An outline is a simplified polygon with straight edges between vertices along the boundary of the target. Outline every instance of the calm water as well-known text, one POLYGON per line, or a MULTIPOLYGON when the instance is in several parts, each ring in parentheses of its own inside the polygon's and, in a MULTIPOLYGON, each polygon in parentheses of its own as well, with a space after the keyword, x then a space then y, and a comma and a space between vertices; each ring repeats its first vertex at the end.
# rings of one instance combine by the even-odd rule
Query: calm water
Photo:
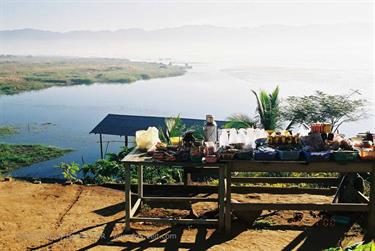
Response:
MULTIPOLYGON (((76 150, 62 157, 17 170, 12 175, 17 176, 52 177, 60 177, 60 171, 53 166, 63 161, 68 162, 75 161, 79 163, 95 161, 99 156, 98 136, 89 134, 92 128, 109 113, 158 116, 170 116, 180 114, 184 117, 199 118, 204 118, 206 114, 214 114, 217 119, 224 119, 232 113, 242 113, 253 114, 255 109, 255 100, 250 90, 262 88, 269 90, 273 89, 276 84, 280 84, 282 97, 290 95, 307 95, 318 89, 332 93, 346 93, 351 89, 359 89, 365 99, 374 100, 373 76, 367 70, 333 70, 268 67, 235 67, 204 64, 194 64, 192 69, 187 74, 178 77, 140 81, 128 85, 124 84, 98 84, 67 87, 53 87, 45 90, 35 91, 17 95, 0 97, 0 123, 14 125, 20 128, 20 133, 13 136, 0 138, 1 142, 16 143, 39 143, 74 149, 76 150)), ((342 132, 349 135, 368 130, 375 131, 374 118, 363 121, 349 124, 342 127, 342 132)), ((123 142, 113 142, 108 145, 108 152, 117 151, 123 142)), ((103 140, 110 140, 123 141, 123 138, 105 136, 103 140)))

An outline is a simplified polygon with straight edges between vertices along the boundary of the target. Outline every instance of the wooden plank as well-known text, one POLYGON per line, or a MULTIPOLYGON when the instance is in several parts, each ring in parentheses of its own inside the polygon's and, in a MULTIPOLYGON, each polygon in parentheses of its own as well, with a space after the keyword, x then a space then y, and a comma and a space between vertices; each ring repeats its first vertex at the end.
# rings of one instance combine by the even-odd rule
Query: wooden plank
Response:
POLYGON ((333 184, 337 184, 340 180, 336 177, 232 177, 232 183, 267 183, 271 184, 280 183, 317 183, 328 184, 332 185, 333 184))
POLYGON ((231 198, 232 189, 231 191, 232 186, 231 171, 230 165, 225 171, 226 171, 226 189, 225 208, 225 231, 226 235, 229 235, 231 232, 232 215, 231 198))
POLYGON ((332 161, 318 162, 309 162, 311 163, 304 162, 282 161, 271 161, 267 162, 255 161, 233 161, 232 172, 372 172, 372 163, 368 161, 356 161, 345 163, 336 162, 332 161))
POLYGON ((216 198, 196 197, 158 197, 154 196, 152 197, 143 197, 142 200, 146 202, 152 201, 157 202, 216 202, 219 200, 216 198))
POLYGON ((161 218, 141 217, 132 217, 131 220, 133 222, 157 222, 161 223, 178 224, 185 224, 189 225, 193 224, 206 225, 216 225, 218 224, 218 220, 216 219, 194 219, 178 218, 161 218))
POLYGON ((184 170, 185 172, 196 173, 203 173, 208 174, 208 173, 212 174, 216 174, 217 175, 219 171, 219 166, 193 166, 195 167, 188 166, 190 167, 184 166, 184 170))
MULTIPOLYGON (((337 188, 333 187, 327 188, 310 188, 288 187, 247 186, 232 186, 232 192, 241 194, 252 193, 264 193, 287 194, 300 194, 304 193, 308 194, 325 195, 334 195, 337 188)), ((144 193, 148 194, 167 193, 173 190, 173 194, 179 193, 183 194, 196 193, 218 193, 218 186, 214 185, 191 185, 185 186, 182 184, 168 184, 164 185, 150 184, 143 184, 144 193)), ((119 184, 105 184, 102 186, 109 187, 115 189, 123 190, 123 185, 119 184)), ((137 184, 131 185, 133 190, 137 189, 137 184)))
POLYGON ((371 179, 371 183, 369 199, 369 205, 370 209, 368 219, 368 228, 370 235, 374 240, 375 238, 375 161, 373 161, 372 168, 371 179))
POLYGON ((357 192, 357 196, 358 200, 362 203, 369 203, 369 198, 367 198, 364 194, 359 191, 355 191, 357 192))
POLYGON ((184 162, 174 162, 160 161, 156 161, 152 159, 152 156, 150 156, 145 152, 139 150, 135 148, 121 160, 122 162, 135 165, 163 166, 174 167, 196 167, 211 168, 215 168, 226 165, 224 164, 226 163, 206 163, 184 162))
POLYGON ((361 212, 365 212, 369 211, 369 207, 367 204, 357 203, 333 203, 329 204, 319 203, 232 203, 232 209, 241 211, 254 210, 305 210, 328 211, 348 211, 361 212))
POLYGON ((125 165, 125 232, 130 232, 131 230, 130 224, 131 212, 131 190, 130 181, 131 183, 130 165, 125 165))
POLYGON ((224 226, 225 214, 224 216, 225 210, 224 198, 225 194, 225 171, 226 167, 223 167, 219 169, 219 177, 218 196, 218 200, 219 218, 219 229, 221 232, 224 228, 224 226))
POLYGON ((133 207, 131 210, 130 214, 130 218, 134 216, 138 209, 141 203, 141 199, 139 198, 138 198, 133 207))
POLYGON ((269 187, 265 186, 261 187, 262 186, 232 186, 231 190, 234 193, 244 194, 249 193, 263 193, 284 194, 305 194, 326 195, 334 195, 336 191, 336 187, 324 188, 312 188, 290 187, 273 187, 269 186, 269 187))

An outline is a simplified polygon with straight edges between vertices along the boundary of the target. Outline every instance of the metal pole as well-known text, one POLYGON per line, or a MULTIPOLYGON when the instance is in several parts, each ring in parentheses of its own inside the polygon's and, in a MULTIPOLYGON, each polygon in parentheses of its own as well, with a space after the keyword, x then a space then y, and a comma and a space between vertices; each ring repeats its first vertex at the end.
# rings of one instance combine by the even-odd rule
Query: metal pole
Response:
POLYGON ((102 134, 99 134, 100 138, 100 155, 102 160, 104 158, 103 151, 103 145, 102 138, 102 134))

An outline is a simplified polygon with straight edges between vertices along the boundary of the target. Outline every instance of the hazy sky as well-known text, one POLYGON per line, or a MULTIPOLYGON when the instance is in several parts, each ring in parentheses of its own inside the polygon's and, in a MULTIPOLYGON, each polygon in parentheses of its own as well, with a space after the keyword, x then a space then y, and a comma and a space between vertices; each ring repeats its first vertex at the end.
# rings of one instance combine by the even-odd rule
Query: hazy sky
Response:
POLYGON ((136 1, 118 0, 47 0, 0 0, 0 29, 33 28, 56 31, 81 30, 114 30, 124 28, 142 28, 146 30, 195 24, 205 24, 232 27, 251 27, 268 24, 302 25, 307 24, 323 24, 357 22, 374 22, 374 1, 347 0, 335 1, 314 0, 316 1, 292 0, 272 1, 268 0, 258 1, 214 1, 202 0, 198 1, 166 0, 147 1, 143 0, 136 1))

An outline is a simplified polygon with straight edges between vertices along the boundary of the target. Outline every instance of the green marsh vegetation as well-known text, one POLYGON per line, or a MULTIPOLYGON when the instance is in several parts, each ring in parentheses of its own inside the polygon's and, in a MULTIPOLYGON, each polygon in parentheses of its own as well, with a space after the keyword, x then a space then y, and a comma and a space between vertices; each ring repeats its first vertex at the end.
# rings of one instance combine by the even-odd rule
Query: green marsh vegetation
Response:
POLYGON ((56 158, 61 156, 73 150, 71 149, 63 149, 51 146, 42 145, 16 144, 0 144, 0 174, 6 174, 18 168, 28 166, 40 162, 56 158))
POLYGON ((185 73, 185 68, 180 66, 167 65, 156 63, 134 62, 124 59, 98 58, 80 58, 58 57, 33 57, 29 56, 25 57, 17 56, 0 56, 0 95, 11 95, 27 91, 43 89, 54 86, 66 86, 97 83, 130 83, 139 80, 177 76, 181 75, 185 73))
POLYGON ((18 128, 14 127, 15 126, 5 125, 0 125, 0 137, 9 136, 15 134, 17 134, 19 132, 18 128))

